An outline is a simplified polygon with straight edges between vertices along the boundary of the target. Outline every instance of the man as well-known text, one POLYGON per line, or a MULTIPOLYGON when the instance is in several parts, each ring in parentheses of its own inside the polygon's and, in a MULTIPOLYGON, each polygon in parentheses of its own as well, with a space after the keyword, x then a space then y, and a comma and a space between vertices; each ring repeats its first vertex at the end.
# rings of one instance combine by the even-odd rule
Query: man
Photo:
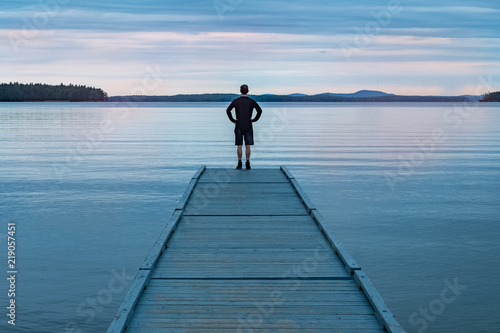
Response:
POLYGON ((248 97, 249 90, 247 85, 245 84, 240 87, 241 96, 233 101, 226 110, 227 115, 231 122, 235 123, 235 145, 237 145, 238 166, 235 169, 242 170, 242 152, 243 138, 245 142, 246 168, 247 170, 251 170, 250 161, 250 157, 251 151, 250 146, 254 144, 252 123, 258 121, 262 113, 262 110, 255 100, 248 97), (234 107, 235 109, 236 118, 233 118, 231 111, 234 107), (252 114, 254 108, 257 112, 256 117, 252 119, 252 114))

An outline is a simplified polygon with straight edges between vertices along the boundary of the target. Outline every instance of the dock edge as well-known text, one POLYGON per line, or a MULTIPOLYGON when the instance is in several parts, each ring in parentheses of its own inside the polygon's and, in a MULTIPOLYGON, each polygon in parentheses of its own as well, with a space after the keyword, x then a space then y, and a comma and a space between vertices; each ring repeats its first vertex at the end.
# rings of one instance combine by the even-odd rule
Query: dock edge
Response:
POLYGON ((136 276, 129 290, 122 301, 121 304, 108 328, 107 333, 123 333, 126 329, 134 313, 134 309, 142 292, 146 289, 158 259, 166 248, 166 244, 176 227, 181 218, 183 210, 197 183, 200 177, 206 169, 206 166, 201 166, 193 176, 181 199, 177 205, 173 214, 169 221, 164 228, 153 246, 136 276))
POLYGON ((369 300, 375 311, 375 316, 379 323, 387 332, 394 333, 404 333, 406 332, 396 319, 391 311, 387 306, 371 281, 366 274, 357 263, 334 234, 324 218, 317 210, 286 166, 280 166, 280 168, 292 185, 309 213, 316 222, 318 226, 330 243, 332 248, 339 256, 343 262, 346 270, 353 277, 355 282, 369 300))

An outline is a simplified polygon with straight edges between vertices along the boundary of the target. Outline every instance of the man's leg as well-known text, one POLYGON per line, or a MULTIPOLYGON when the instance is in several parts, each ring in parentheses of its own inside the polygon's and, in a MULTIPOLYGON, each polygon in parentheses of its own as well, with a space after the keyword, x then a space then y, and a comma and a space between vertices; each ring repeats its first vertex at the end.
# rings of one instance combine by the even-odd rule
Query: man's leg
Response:
POLYGON ((246 149, 245 153, 246 159, 246 161, 250 161, 251 150, 251 146, 249 145, 245 145, 246 149))
POLYGON ((235 128, 234 132, 235 134, 235 145, 237 145, 237 149, 238 163, 238 169, 242 168, 240 167, 242 156, 243 135, 243 133, 237 128, 235 128))
POLYGON ((251 152, 250 145, 246 145, 245 148, 246 146, 246 169, 249 170, 251 169, 250 162, 250 156, 251 152))
POLYGON ((253 129, 250 129, 250 130, 246 132, 244 137, 245 139, 245 144, 246 152, 245 150, 246 160, 246 169, 249 170, 251 169, 250 163, 251 147, 254 143, 253 136, 253 129))
POLYGON ((237 170, 241 170, 242 168, 242 160, 241 162, 242 156, 242 145, 238 145, 237 148, 238 163, 236 168, 237 170))
POLYGON ((237 147, 237 151, 238 161, 241 161, 242 159, 242 145, 238 145, 237 147))

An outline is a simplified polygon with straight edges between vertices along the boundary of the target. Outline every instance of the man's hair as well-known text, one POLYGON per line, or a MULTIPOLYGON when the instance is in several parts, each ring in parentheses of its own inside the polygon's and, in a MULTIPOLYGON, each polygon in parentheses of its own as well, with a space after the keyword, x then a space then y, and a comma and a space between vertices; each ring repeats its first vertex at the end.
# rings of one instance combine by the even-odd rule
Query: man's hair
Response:
POLYGON ((240 90, 241 94, 245 95, 248 94, 249 90, 248 85, 244 84, 240 87, 240 90))

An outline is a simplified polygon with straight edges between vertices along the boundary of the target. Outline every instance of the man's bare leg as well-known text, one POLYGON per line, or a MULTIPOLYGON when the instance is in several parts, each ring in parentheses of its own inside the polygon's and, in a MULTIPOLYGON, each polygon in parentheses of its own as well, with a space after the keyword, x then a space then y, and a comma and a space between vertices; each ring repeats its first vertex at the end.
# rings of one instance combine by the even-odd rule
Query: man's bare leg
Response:
POLYGON ((242 147, 243 146, 239 145, 238 144, 237 149, 238 163, 236 168, 237 170, 241 170, 242 168, 242 160, 241 162, 242 156, 242 147))
POLYGON ((250 145, 246 145, 245 148, 246 146, 245 156, 246 154, 246 169, 249 170, 251 169, 250 162, 250 156, 251 152, 250 145))
POLYGON ((245 145, 246 151, 245 150, 246 161, 250 161, 251 150, 251 146, 249 145, 245 145))
POLYGON ((242 159, 242 145, 238 145, 237 147, 237 151, 238 161, 241 161, 242 159))

